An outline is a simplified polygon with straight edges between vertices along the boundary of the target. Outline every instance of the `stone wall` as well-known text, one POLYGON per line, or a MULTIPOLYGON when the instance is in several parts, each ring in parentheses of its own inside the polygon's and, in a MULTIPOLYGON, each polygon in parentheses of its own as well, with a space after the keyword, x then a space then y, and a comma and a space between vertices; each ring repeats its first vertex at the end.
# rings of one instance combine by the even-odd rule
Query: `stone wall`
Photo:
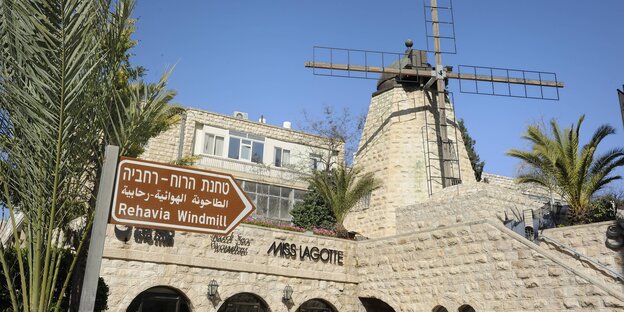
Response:
POLYGON ((178 123, 158 136, 150 139, 145 148, 145 152, 140 157, 140 158, 163 163, 167 163, 177 160, 180 137, 180 127, 178 123))
MULTIPOLYGON (((365 311, 357 297, 377 298, 387 303, 397 311, 430 311, 438 305, 455 312, 461 305, 468 304, 478 311, 624 311, 624 292, 621 283, 550 244, 538 245, 504 227, 499 219, 544 206, 538 198, 508 183, 509 179, 490 176, 490 184, 475 182, 462 141, 459 150, 464 184, 443 189, 437 188, 429 195, 425 152, 429 148, 423 139, 426 116, 432 116, 424 104, 422 92, 396 88, 374 96, 356 162, 385 182, 383 188, 373 194, 368 208, 354 212, 347 221, 347 227, 374 238, 362 241, 350 241, 245 225, 237 227, 231 242, 222 242, 210 235, 108 226, 101 273, 110 288, 109 305, 112 311, 124 311, 137 295, 151 287, 165 286, 177 289, 187 296, 194 311, 217 311, 228 297, 241 292, 249 292, 260 296, 273 311, 294 311, 306 300, 317 298, 327 301, 339 311, 365 311), (343 251, 343 265, 302 258, 300 247, 315 247, 343 251), (269 250, 280 243, 296 244, 297 256, 274 254, 269 250), (207 297, 207 284, 214 279, 219 283, 219 300, 213 301, 207 297), (285 305, 281 298, 285 285, 294 287, 293 306, 285 305)), ((624 271, 622 251, 611 251, 604 246, 604 233, 609 222, 591 225, 546 230, 543 234, 607 265, 620 273, 624 271)), ((185 155, 191 155, 195 125, 205 123, 287 140, 318 142, 321 138, 290 130, 196 110, 188 110, 183 145, 185 155)), ((145 158, 167 162, 176 158, 180 131, 179 126, 150 141, 145 158)))
MULTIPOLYGON (((198 124, 207 124, 212 126, 255 134, 276 139, 282 141, 308 145, 313 147, 324 148, 329 147, 326 138, 291 129, 276 126, 232 117, 211 112, 195 109, 188 109, 185 133, 184 150, 184 155, 192 155, 194 132, 198 124)), ((343 153, 344 149, 340 148, 339 152, 343 153)))
MULTIPOLYGON (((461 305, 468 304, 478 311, 614 311, 624 309, 624 295, 621 284, 605 282, 604 278, 592 270, 568 260, 568 256, 544 244, 538 245, 509 230, 493 217, 480 218, 481 214, 466 212, 458 219, 436 224, 406 226, 400 235, 361 241, 349 241, 241 224, 234 232, 234 243, 241 236, 239 247, 234 254, 215 252, 212 236, 181 232, 174 233, 108 226, 101 274, 110 287, 109 305, 112 311, 124 311, 135 297, 143 291, 156 286, 167 286, 180 290, 188 297, 194 311, 216 311, 228 297, 241 292, 249 292, 260 296, 273 311, 293 311, 306 300, 320 298, 332 304, 339 311, 366 311, 357 297, 377 298, 387 303, 397 311, 431 311, 437 304, 455 312, 461 305), (343 265, 280 257, 268 252, 274 242, 293 243, 299 246, 325 248, 342 251, 344 255, 343 265), (206 295, 208 282, 213 279, 219 282, 219 300, 213 303, 206 295), (294 288, 293 306, 286 306, 281 299, 282 291, 287 284, 294 288)), ((606 250, 602 250, 598 241, 608 223, 549 230, 544 233, 560 240, 603 261, 611 261, 617 267, 621 262, 606 250)), ((502 198, 495 196, 497 187, 485 185, 485 189, 477 187, 454 191, 464 195, 453 200, 476 209, 479 198, 469 198, 474 194, 482 194, 484 210, 499 206, 502 198)), ((439 206, 441 210, 458 211, 452 206, 439 206)), ((449 197, 440 193, 438 200, 449 197)), ((440 219, 440 215, 434 215, 431 219, 440 219)))
MULTIPOLYGON (((439 158, 437 149, 434 111, 422 91, 417 89, 405 89, 400 86, 373 96, 354 163, 369 172, 374 172, 375 177, 383 181, 382 187, 372 193, 369 209, 353 212, 346 221, 347 227, 370 237, 379 237, 396 234, 396 209, 426 201, 431 193, 435 193, 442 190, 439 170, 440 166, 434 158, 439 158)), ((474 176, 461 135, 451 123, 448 128, 449 139, 457 140, 461 177, 465 184, 474 183, 474 176)), ((453 121, 453 112, 449 105, 447 109, 447 118, 453 121)))
POLYGON ((294 288, 293 300, 296 307, 309 299, 320 298, 329 302, 340 311, 350 311, 356 304, 355 288, 358 278, 356 271, 355 242, 279 230, 262 228, 249 225, 240 225, 234 232, 234 242, 225 245, 234 246, 237 236, 242 237, 240 248, 245 248, 244 252, 237 248, 236 254, 215 252, 211 235, 177 232, 172 233, 143 229, 122 230, 120 226, 108 225, 101 274, 110 288, 109 305, 112 311, 124 311, 138 294, 153 286, 168 286, 182 291, 190 300, 194 311, 216 311, 228 297, 241 292, 251 292, 260 296, 267 302, 272 311, 288 311, 281 299, 282 291, 287 284, 294 288), (283 242, 305 247, 316 247, 343 251, 343 265, 299 258, 299 249, 295 259, 274 255, 268 251, 274 242, 283 242), (207 285, 212 278, 218 282, 221 301, 214 305, 207 297, 207 285), (249 245, 245 247, 247 238, 249 245))
MULTIPOLYGON (((183 156, 188 156, 193 155, 193 151, 195 135, 195 131, 199 125, 205 124, 225 129, 251 133, 262 136, 273 138, 281 141, 307 145, 318 148, 328 148, 329 144, 326 138, 295 130, 233 117, 206 111, 190 108, 186 109, 186 119, 183 123, 184 125, 183 156)), ((180 143, 181 123, 175 125, 155 138, 150 139, 146 147, 146 151, 141 158, 160 162, 168 162, 176 160, 180 143)), ((343 146, 339 146, 340 158, 344 157, 344 150, 343 146)))
POLYGON ((624 294, 621 290, 608 287, 579 270, 564 263, 555 255, 514 233, 498 222, 488 221, 476 221, 390 237, 359 242, 357 253, 357 265, 361 279, 357 290, 360 296, 374 296, 390 304, 397 311, 430 311, 439 304, 450 311, 456 311, 461 305, 468 304, 478 311, 612 311, 624 309, 624 294))
POLYGON ((559 195, 555 193, 552 193, 545 188, 536 184, 523 183, 521 184, 515 182, 514 178, 484 172, 482 175, 482 182, 488 181, 486 183, 503 187, 509 189, 518 191, 523 194, 537 201, 541 202, 546 203, 550 202, 551 196, 554 201, 561 203, 565 203, 565 200, 559 195))
POLYGON ((525 210, 538 210, 543 204, 532 200, 516 191, 497 186, 484 183, 474 183, 466 185, 460 185, 447 188, 436 194, 427 202, 403 207, 398 210, 397 225, 398 233, 405 233, 419 229, 428 229, 452 225, 465 222, 487 219, 492 219, 500 222, 507 217, 512 220, 515 214, 521 213, 525 210))
POLYGON ((605 244, 607 227, 617 224, 613 221, 549 229, 545 230, 539 235, 546 238, 541 242, 541 246, 549 250, 560 253, 562 259, 570 265, 591 275, 607 284, 611 285, 624 291, 624 280, 619 281, 609 272, 601 266, 597 266, 584 258, 578 257, 571 251, 557 244, 561 244, 572 249, 582 255, 590 258, 594 261, 619 274, 624 276, 624 248, 620 248, 615 250, 608 248, 605 244), (556 242, 547 240, 548 237, 556 242))

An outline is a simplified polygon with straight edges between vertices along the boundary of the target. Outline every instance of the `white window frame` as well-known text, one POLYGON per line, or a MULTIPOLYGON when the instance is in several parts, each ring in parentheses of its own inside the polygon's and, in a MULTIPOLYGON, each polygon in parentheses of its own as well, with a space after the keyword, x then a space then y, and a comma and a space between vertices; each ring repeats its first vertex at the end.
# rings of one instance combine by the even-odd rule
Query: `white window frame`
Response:
POLYGON ((264 141, 255 140, 238 136, 233 136, 231 135, 228 140, 228 158, 231 159, 243 161, 248 162, 263 164, 264 162, 264 148, 266 144, 264 141), (232 139, 239 140, 238 157, 234 158, 229 157, 229 145, 232 139), (254 143, 262 144, 262 159, 258 162, 253 161, 254 143), (249 158, 243 158, 242 152, 245 147, 249 147, 249 158))
POLYGON ((223 156, 223 152, 225 149, 225 137, 223 136, 207 132, 204 132, 204 140, 202 150, 202 154, 208 155, 212 155, 221 157, 223 156), (208 137, 212 137, 212 150, 207 150, 208 137), (216 144, 218 139, 221 139, 221 152, 217 154, 217 144, 216 144))
POLYGON ((277 167, 286 168, 291 166, 291 150, 280 147, 275 146, 274 149, 274 159, 273 164, 277 167), (277 158, 279 154, 280 159, 278 165, 278 160, 277 158), (285 155, 289 155, 286 159, 285 155))
POLYGON ((322 160, 322 156, 320 154, 312 153, 309 156, 309 162, 310 160, 309 166, 311 170, 324 170, 325 168, 325 166, 322 160))

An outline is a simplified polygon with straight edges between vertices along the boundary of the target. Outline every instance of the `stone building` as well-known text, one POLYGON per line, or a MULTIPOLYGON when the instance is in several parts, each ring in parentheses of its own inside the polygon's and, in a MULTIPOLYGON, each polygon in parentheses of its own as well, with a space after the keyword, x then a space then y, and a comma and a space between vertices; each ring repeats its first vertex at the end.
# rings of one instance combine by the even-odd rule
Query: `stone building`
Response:
POLYGON ((195 109, 188 109, 179 127, 174 127, 150 141, 142 158, 165 163, 185 157, 194 157, 195 167, 232 174, 258 208, 253 217, 266 218, 288 222, 292 219, 289 213, 295 202, 301 201, 308 184, 302 179, 314 169, 322 169, 326 164, 342 158, 342 143, 333 143, 322 137, 290 129, 290 122, 286 121, 283 127, 274 126, 266 123, 266 119, 261 117, 259 123, 249 120, 246 113, 234 112, 233 117, 195 109))
MULTIPOLYGON (((490 183, 477 183, 474 179, 463 143, 458 138, 455 153, 457 160, 457 185, 443 187, 435 178, 435 165, 431 161, 429 120, 435 117, 425 93, 415 85, 382 82, 372 98, 368 116, 355 162, 382 180, 384 186, 372 194, 368 202, 350 215, 346 226, 369 239, 354 241, 243 224, 227 237, 183 232, 174 232, 109 225, 100 274, 110 287, 109 306, 111 311, 459 311, 624 311, 624 250, 607 248, 604 243, 606 230, 615 223, 611 222, 544 230, 538 241, 518 234, 502 224, 512 209, 537 210, 544 206, 543 193, 519 189, 503 177, 489 176, 490 183)), ((250 195, 254 193, 260 216, 289 220, 283 212, 299 198, 307 186, 297 178, 307 171, 277 165, 277 154, 284 162, 286 149, 293 163, 319 164, 317 155, 328 152, 321 138, 284 128, 191 109, 179 126, 150 141, 144 157, 150 160, 167 162, 183 156, 200 155, 196 167, 232 173, 250 195), (273 189, 280 189, 277 214, 271 201, 263 208, 262 196, 270 197, 273 189), (264 194, 259 185, 267 185, 269 194, 264 194)))

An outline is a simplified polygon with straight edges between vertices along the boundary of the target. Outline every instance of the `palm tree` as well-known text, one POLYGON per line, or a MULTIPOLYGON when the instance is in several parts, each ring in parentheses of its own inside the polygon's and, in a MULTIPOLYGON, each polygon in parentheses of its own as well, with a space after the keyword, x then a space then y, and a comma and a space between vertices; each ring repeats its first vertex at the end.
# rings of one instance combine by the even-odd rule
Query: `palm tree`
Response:
POLYGON ((17 263, 15 267, 8 265, 4 246, 0 245, 0 269, 6 280, 11 309, 15 311, 38 311, 59 310, 78 259, 88 243, 87 239, 93 215, 97 184, 105 144, 119 144, 126 155, 137 155, 150 137, 164 130, 179 117, 180 110, 168 105, 174 93, 165 89, 166 73, 158 84, 147 84, 139 81, 143 70, 129 66, 129 49, 136 43, 129 39, 134 29, 131 17, 134 0, 0 0, 0 127, 0 206, 9 210, 8 226, 12 230, 17 263), (79 216, 85 217, 86 225, 75 241, 63 241, 67 235, 69 221, 79 216), (68 244, 74 246, 70 268, 66 273, 60 267, 68 244), (18 214, 23 217, 22 233, 15 222, 18 214))
POLYGON ((569 212, 571 221, 575 223, 583 223, 588 221, 588 214, 593 195, 614 180, 622 179, 620 175, 613 174, 614 169, 624 165, 624 148, 614 148, 601 155, 596 155, 597 147, 606 136, 616 133, 614 128, 608 125, 602 125, 595 132, 588 143, 579 150, 580 128, 585 116, 581 115, 575 128, 573 123, 570 128, 561 129, 555 120, 550 121, 551 133, 545 133, 539 126, 530 126, 523 138, 529 140, 532 144, 531 151, 524 151, 513 149, 506 154, 520 159, 528 165, 530 169, 517 177, 517 183, 536 183, 556 192, 567 202, 570 208, 569 212))
POLYGON ((336 219, 337 236, 342 237, 347 237, 347 232, 343 223, 345 218, 350 210, 363 198, 381 186, 380 181, 374 178, 372 173, 362 174, 362 169, 359 167, 348 168, 344 165, 339 165, 328 172, 324 171, 315 171, 308 180, 312 188, 317 190, 329 205, 333 212, 336 219))

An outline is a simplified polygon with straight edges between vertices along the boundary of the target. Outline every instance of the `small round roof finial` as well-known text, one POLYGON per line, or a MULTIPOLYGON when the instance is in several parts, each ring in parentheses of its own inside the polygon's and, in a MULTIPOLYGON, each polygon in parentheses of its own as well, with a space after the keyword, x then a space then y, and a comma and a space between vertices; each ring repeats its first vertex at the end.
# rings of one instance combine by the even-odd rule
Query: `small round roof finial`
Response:
POLYGON ((405 42, 405 46, 408 48, 412 48, 413 44, 413 41, 411 39, 407 39, 405 42))

